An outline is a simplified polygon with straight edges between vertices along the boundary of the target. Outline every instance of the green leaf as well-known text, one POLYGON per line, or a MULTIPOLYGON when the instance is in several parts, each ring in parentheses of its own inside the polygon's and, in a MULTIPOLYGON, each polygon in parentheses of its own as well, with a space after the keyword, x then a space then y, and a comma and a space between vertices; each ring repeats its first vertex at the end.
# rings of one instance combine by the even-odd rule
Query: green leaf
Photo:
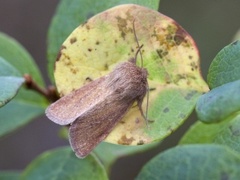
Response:
POLYGON ((240 115, 239 115, 228 118, 227 120, 220 123, 214 124, 206 124, 199 122, 198 122, 191 126, 191 127, 185 134, 182 138, 179 144, 185 144, 206 143, 210 143, 221 144, 227 146, 233 150, 234 150, 240 153, 240 137, 239 139, 240 133, 240 115))
POLYGON ((21 176, 22 179, 27 180, 33 180, 51 179, 64 180, 68 180, 72 179, 77 180, 85 179, 90 180, 104 180, 108 179, 105 171, 103 167, 99 161, 95 157, 91 155, 83 159, 78 159, 69 147, 65 147, 46 152, 38 157, 32 162, 26 168, 21 176))
MULTIPOLYGON (((14 99, 6 105, 0 109, 0 137, 24 125, 34 118, 44 113, 44 110, 48 103, 44 97, 37 93, 32 91, 27 90, 25 87, 22 87, 14 99)), ((43 86, 44 84, 41 76, 37 67, 32 58, 24 48, 20 44, 10 37, 4 34, 0 33, 0 57, 4 57, 2 58, 6 61, 4 63, 2 59, 0 60, 1 66, 0 68, 1 72, 0 77, 1 75, 5 76, 9 74, 16 76, 21 76, 21 77, 25 74, 30 74, 33 79, 38 85, 43 86), (2 70, 6 68, 9 70, 2 70)))
POLYGON ((20 74, 15 67, 14 67, 2 58, 0 56, 0 107, 3 106, 11 100, 17 93, 19 89, 24 81, 24 78, 18 77, 15 76, 20 76, 20 74))
POLYGON ((201 96, 198 101, 196 106, 196 110, 199 120, 200 120, 206 123, 213 123, 221 121, 232 115, 240 110, 240 80, 236 81, 234 81, 217 87, 213 89, 209 92, 201 96))
POLYGON ((193 124, 180 140, 179 144, 209 144, 213 143, 215 138, 218 136, 220 131, 227 126, 228 122, 229 121, 223 121, 219 123, 213 124, 206 124, 199 121, 197 121, 197 122, 193 124))
POLYGON ((14 77, 1 77, 0 75, 0 85, 1 83, 0 92, 0 107, 4 106, 7 103, 17 94, 19 88, 20 88, 24 81, 24 78, 14 77))
POLYGON ((216 56, 212 62, 210 66, 207 78, 208 82, 209 85, 211 89, 219 86, 229 82, 235 81, 240 79, 240 41, 236 41, 223 48, 216 56))
POLYGON ((131 155, 143 152, 151 149, 159 145, 159 142, 155 143, 148 144, 137 146, 127 146, 119 145, 103 142, 96 147, 94 151, 94 152, 103 164, 108 173, 109 171, 110 173, 110 169, 113 163, 118 159, 122 157, 131 155))
POLYGON ((240 115, 238 115, 238 116, 234 118, 230 121, 228 123, 225 127, 221 129, 216 137, 215 136, 214 143, 221 144, 225 145, 236 151, 240 153, 240 115))
POLYGON ((58 6, 54 17, 53 18, 49 29, 48 36, 48 65, 49 74, 52 81, 54 83, 53 76, 54 63, 58 53, 60 49, 61 45, 71 32, 78 26, 83 23, 88 19, 98 13, 112 7, 117 5, 129 3, 133 3, 141 5, 157 10, 160 0, 153 0, 149 1, 143 0, 117 0, 105 1, 87 0, 89 1, 83 0, 67 0, 69 1, 62 0, 58 6))
MULTIPOLYGON (((193 40, 190 36, 183 28, 170 18, 158 12, 139 5, 130 5, 128 4, 115 7, 107 10, 89 19, 86 23, 81 25, 73 31, 63 44, 55 65, 54 75, 57 88, 61 96, 65 95, 83 86, 89 78, 93 80, 110 73, 120 63, 126 61, 135 56, 137 49, 137 43, 134 35, 133 24, 136 29, 136 35, 140 44, 143 44, 143 67, 147 69, 148 73, 148 83, 151 90, 149 93, 149 102, 148 106, 146 96, 141 107, 145 110, 148 107, 148 118, 151 120, 148 128, 137 106, 133 106, 127 113, 121 121, 107 137, 105 141, 117 144, 132 145, 146 144, 156 141, 160 141, 177 129, 191 113, 195 106, 198 97, 204 92, 208 90, 208 88, 200 73, 199 58, 199 54, 196 46, 193 40)), ((138 66, 140 66, 140 60, 138 60, 138 66)))
POLYGON ((18 76, 20 77, 21 75, 19 71, 13 66, 4 59, 1 57, 0 58, 0 76, 18 76))
POLYGON ((14 171, 0 171, 0 179, 3 180, 17 180, 21 178, 19 178, 20 176, 20 172, 14 171))
POLYGON ((44 83, 38 68, 36 65, 36 64, 31 56, 17 41, 5 34, 1 33, 0 34, 0 56, 19 71, 21 76, 25 74, 30 74, 33 78, 40 86, 44 86, 44 83))
POLYGON ((240 159, 239 154, 237 154, 226 147, 218 145, 186 145, 173 148, 162 153, 155 157, 143 167, 140 173, 136 178, 137 180, 156 179, 179 180, 192 180, 221 179, 230 179, 232 180, 239 179, 240 175, 239 166, 240 168, 240 159))
POLYGON ((0 108, 0 137, 5 135, 25 125, 31 121, 31 120, 40 115, 44 113, 45 108, 40 106, 36 104, 32 104, 24 101, 14 100, 12 100, 12 101, 5 105, 4 107, 0 108))

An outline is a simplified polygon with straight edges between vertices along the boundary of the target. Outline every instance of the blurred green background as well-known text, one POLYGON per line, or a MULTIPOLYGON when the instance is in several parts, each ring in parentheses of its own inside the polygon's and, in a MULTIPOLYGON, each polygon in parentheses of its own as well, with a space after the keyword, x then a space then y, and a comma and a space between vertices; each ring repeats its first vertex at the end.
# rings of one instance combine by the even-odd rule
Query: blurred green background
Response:
MULTIPOLYGON (((161 0, 160 12, 176 20, 195 40, 199 48, 201 59, 202 76, 206 79, 208 68, 212 60, 215 56, 223 47, 231 42, 235 34, 240 28, 240 0, 203 0, 199 1, 189 0, 161 0)), ((42 73, 48 85, 50 84, 48 79, 46 66, 47 62, 46 57, 46 37, 51 18, 59 1, 55 0, 43 0, 39 1, 23 0, 14 0, 8 1, 0 0, 0 31, 4 32, 18 40, 31 54, 34 58, 39 66, 42 73)), ((44 116, 37 119, 27 126, 10 135, 0 140, 0 170, 22 170, 31 160, 44 151, 60 146, 70 144, 66 141, 59 139, 57 135, 59 126, 51 122, 44 116)), ((114 166, 111 178, 115 180, 126 179, 133 179, 145 162, 158 153, 176 144, 179 138, 183 133, 196 118, 193 114, 184 125, 169 137, 158 147, 146 153, 137 155, 119 160, 114 166)))

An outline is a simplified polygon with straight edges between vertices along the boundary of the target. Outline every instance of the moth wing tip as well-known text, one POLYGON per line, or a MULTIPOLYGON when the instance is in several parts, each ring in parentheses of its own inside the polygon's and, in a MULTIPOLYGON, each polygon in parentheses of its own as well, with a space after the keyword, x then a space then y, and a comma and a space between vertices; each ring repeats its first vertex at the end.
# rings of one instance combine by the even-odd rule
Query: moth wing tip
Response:
POLYGON ((77 153, 75 150, 75 155, 80 159, 84 159, 87 155, 88 157, 89 152, 88 154, 82 153, 78 151, 77 153))
POLYGON ((65 119, 58 117, 55 115, 56 113, 55 114, 52 110, 51 112, 51 107, 49 106, 45 111, 45 113, 48 118, 49 119, 53 122, 60 125, 67 125, 73 122, 75 119, 72 119, 68 118, 70 119, 65 119))

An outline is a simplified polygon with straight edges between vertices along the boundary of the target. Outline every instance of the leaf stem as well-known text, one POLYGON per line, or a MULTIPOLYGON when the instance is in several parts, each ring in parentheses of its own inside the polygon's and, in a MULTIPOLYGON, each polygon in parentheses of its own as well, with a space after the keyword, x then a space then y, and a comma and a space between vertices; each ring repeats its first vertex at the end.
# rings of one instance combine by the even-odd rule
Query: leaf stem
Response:
POLYGON ((52 85, 46 88, 45 89, 41 87, 32 79, 31 75, 27 74, 26 74, 22 77, 24 77, 25 81, 26 88, 34 91, 42 95, 49 100, 49 101, 54 102, 59 99, 59 97, 57 93, 56 88, 53 86, 52 85))

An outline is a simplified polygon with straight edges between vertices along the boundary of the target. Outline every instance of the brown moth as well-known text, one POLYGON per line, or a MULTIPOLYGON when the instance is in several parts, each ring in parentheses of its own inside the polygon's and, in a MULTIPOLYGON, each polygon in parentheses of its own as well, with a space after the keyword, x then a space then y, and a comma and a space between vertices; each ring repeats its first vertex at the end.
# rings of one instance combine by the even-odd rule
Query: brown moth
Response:
POLYGON ((124 116, 132 106, 134 102, 136 102, 143 117, 146 121, 142 108, 142 102, 148 90, 148 84, 147 79, 148 73, 146 69, 136 65, 136 61, 137 55, 141 48, 139 47, 134 58, 132 58, 126 62, 121 63, 109 74, 92 81, 86 85, 61 98, 47 108, 46 113, 47 117, 54 122, 61 125, 70 125, 69 132, 69 140, 73 150, 79 158, 83 158, 89 154, 100 142, 104 140, 115 126, 124 116))

